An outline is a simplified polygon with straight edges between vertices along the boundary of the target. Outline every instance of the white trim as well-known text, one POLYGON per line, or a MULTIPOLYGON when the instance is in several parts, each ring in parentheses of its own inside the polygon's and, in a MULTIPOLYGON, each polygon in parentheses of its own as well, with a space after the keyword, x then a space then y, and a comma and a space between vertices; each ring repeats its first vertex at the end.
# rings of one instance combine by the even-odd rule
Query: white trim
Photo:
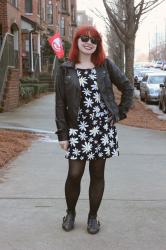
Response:
POLYGON ((34 65, 33 54, 33 44, 32 33, 30 33, 31 45, 31 52, 30 50, 31 56, 31 71, 34 72, 34 67, 33 63, 34 65))
POLYGON ((41 53, 40 40, 40 33, 38 33, 38 47, 39 61, 39 70, 41 73, 41 53))

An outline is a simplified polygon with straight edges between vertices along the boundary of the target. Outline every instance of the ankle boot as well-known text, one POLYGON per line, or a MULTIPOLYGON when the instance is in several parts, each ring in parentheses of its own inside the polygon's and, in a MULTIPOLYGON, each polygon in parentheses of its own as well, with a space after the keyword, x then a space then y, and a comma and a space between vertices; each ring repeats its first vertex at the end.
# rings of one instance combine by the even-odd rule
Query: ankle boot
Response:
POLYGON ((97 221, 97 216, 89 215, 88 218, 87 226, 87 230, 89 234, 95 234, 99 232, 100 228, 100 223, 101 222, 97 221))
POLYGON ((62 228, 66 231, 68 232, 72 230, 74 227, 75 218, 76 214, 75 212, 72 212, 68 210, 67 211, 66 210, 67 214, 63 219, 62 228))

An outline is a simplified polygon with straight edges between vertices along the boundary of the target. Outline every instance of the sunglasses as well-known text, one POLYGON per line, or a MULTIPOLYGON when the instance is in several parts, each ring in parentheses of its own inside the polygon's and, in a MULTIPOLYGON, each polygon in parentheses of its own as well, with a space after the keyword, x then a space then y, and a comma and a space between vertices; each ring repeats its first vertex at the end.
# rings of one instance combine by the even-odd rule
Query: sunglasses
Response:
POLYGON ((99 40, 93 37, 90 37, 86 35, 81 35, 83 36, 80 36, 81 41, 84 42, 88 42, 90 40, 92 44, 97 45, 99 41, 99 40))

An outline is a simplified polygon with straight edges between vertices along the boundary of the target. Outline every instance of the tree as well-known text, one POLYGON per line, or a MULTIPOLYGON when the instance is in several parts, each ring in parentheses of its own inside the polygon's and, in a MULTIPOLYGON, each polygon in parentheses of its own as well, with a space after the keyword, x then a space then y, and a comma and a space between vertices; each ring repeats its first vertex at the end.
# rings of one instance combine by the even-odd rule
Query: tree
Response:
POLYGON ((134 57, 135 43, 136 33, 138 29, 140 21, 142 21, 142 17, 160 4, 166 0, 135 0, 137 1, 131 0, 112 0, 114 1, 103 0, 103 3, 105 7, 108 17, 110 23, 113 27, 118 37, 122 42, 124 44, 125 50, 125 72, 130 81, 133 82, 134 71, 133 67, 134 63, 134 57), (119 13, 124 13, 120 16, 119 13))
POLYGON ((106 28, 106 36, 108 51, 108 55, 115 63, 121 70, 123 73, 124 69, 124 46, 123 44, 117 36, 117 35, 112 27, 108 26, 106 28))

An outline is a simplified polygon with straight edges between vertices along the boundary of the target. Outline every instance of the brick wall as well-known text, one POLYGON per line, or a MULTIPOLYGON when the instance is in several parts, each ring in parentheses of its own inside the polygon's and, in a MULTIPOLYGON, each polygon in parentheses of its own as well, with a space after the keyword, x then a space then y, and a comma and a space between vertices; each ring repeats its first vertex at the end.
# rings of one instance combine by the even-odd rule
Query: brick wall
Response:
POLYGON ((19 71, 18 69, 14 69, 10 68, 8 72, 8 77, 6 86, 4 99, 3 104, 3 110, 5 111, 9 111, 17 107, 19 103, 19 71))
POLYGON ((7 18, 7 1, 5 0, 1 0, 0 3, 0 23, 2 26, 2 34, 6 33, 8 31, 7 18))

